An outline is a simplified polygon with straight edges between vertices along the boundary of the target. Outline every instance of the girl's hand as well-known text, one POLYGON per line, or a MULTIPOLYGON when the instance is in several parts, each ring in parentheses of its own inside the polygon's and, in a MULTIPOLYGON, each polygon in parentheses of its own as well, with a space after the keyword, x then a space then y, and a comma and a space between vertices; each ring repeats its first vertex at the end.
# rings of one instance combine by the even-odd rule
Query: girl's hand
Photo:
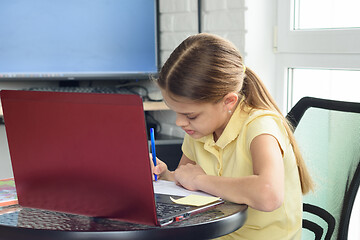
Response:
POLYGON ((156 158, 156 165, 155 167, 152 159, 152 155, 153 154, 149 153, 150 157, 151 168, 153 176, 153 182, 155 179, 155 174, 158 175, 158 179, 163 178, 166 173, 168 172, 168 168, 166 164, 162 161, 160 159, 156 158))
POLYGON ((196 164, 189 163, 185 165, 181 165, 174 171, 175 181, 178 185, 179 184, 185 188, 194 191, 199 190, 196 186, 196 178, 199 176, 206 175, 206 174, 200 166, 196 164))

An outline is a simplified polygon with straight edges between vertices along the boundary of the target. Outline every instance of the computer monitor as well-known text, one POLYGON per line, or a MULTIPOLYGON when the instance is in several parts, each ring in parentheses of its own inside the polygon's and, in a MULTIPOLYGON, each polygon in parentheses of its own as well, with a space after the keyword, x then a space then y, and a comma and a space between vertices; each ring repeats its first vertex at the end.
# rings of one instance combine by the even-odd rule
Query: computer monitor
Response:
POLYGON ((156 75, 159 65, 157 32, 158 0, 152 0, 19 0, 0 1, 0 81, 31 80, 103 80, 148 79, 149 75, 156 75))

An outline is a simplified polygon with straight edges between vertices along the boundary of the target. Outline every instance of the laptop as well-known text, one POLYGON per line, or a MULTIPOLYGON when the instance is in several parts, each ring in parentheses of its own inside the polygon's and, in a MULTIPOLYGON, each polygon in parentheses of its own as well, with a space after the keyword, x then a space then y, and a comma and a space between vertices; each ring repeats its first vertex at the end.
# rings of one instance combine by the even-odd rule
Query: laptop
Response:
POLYGON ((221 200, 202 207, 193 207, 175 204, 171 202, 170 197, 163 194, 154 194, 147 136, 142 99, 136 95, 85 93, 44 92, 12 90, 2 90, 0 93, 7 137, 19 204, 24 207, 28 207, 96 217, 103 217, 141 224, 162 226, 185 218, 221 203, 221 200), (158 214, 157 205, 166 206, 170 205, 183 208, 175 213, 158 214))

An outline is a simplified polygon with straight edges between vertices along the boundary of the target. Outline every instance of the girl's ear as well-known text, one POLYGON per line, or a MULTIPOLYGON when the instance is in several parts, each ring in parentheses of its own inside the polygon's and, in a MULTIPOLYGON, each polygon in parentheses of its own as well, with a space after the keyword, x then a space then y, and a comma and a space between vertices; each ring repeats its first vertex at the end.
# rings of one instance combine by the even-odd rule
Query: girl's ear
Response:
POLYGON ((227 111, 232 111, 234 106, 237 104, 239 98, 238 94, 237 94, 234 92, 230 93, 229 93, 224 97, 224 101, 223 101, 227 111))

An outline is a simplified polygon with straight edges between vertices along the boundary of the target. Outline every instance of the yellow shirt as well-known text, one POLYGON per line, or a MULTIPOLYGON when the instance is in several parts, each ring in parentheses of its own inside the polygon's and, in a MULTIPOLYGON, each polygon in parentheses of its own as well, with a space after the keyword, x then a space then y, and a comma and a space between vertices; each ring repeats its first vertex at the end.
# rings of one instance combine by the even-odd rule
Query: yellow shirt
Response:
POLYGON ((249 207, 247 220, 242 228, 228 235, 221 237, 221 239, 271 240, 292 239, 300 239, 302 226, 302 195, 300 182, 294 154, 281 119, 278 114, 271 111, 263 110, 251 110, 247 108, 242 111, 239 104, 237 108, 219 139, 215 143, 212 134, 199 139, 194 139, 187 135, 185 136, 182 148, 184 154, 191 160, 197 162, 208 175, 231 177, 240 177, 252 175, 253 171, 252 160, 250 150, 250 145, 253 139, 257 136, 265 133, 274 136, 278 141, 283 153, 283 158, 285 173, 285 196, 284 201, 281 207, 272 212, 264 212, 253 209, 249 207))

